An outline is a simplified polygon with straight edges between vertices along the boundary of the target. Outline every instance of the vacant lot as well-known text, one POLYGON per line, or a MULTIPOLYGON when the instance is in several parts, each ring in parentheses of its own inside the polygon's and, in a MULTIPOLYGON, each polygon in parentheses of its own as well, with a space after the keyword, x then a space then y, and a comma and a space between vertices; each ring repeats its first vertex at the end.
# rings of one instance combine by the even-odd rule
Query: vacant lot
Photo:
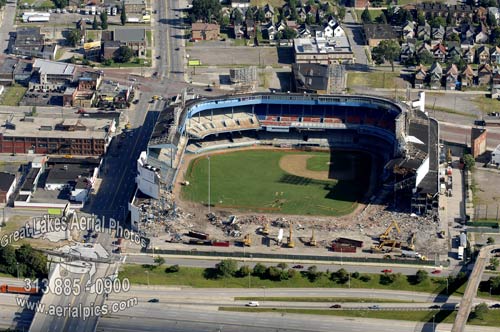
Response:
POLYGON ((498 171, 485 169, 480 166, 482 165, 477 165, 477 166, 473 173, 475 185, 475 206, 476 214, 479 219, 495 219, 500 218, 500 175, 498 171))
POLYGON ((277 49, 274 47, 269 47, 265 48, 261 47, 245 47, 229 46, 225 43, 215 42, 204 42, 185 49, 191 59, 199 59, 203 65, 216 65, 221 66, 244 65, 253 65, 257 66, 262 65, 269 66, 278 65, 278 58, 277 49))
MULTIPOLYGON (((367 188, 368 179, 363 179, 362 174, 367 174, 366 167, 371 167, 369 162, 354 162, 356 177, 348 176, 352 171, 347 172, 343 169, 335 169, 336 165, 342 166, 342 163, 331 163, 325 180, 307 178, 308 171, 304 162, 302 166, 290 164, 294 160, 288 160, 288 165, 283 165, 281 159, 292 155, 318 156, 325 158, 325 153, 317 152, 312 153, 265 150, 249 150, 229 153, 215 154, 210 157, 210 166, 211 204, 220 207, 226 207, 240 209, 303 215, 331 215, 336 216, 348 214, 354 210, 358 201, 362 198, 367 188), (293 169, 292 174, 283 169, 293 169)), ((192 184, 183 188, 182 197, 188 200, 206 204, 208 195, 208 159, 204 156, 192 161, 186 173, 186 179, 192 184)), ((355 154, 348 152, 334 152, 335 159, 349 158, 355 154)), ((327 158, 331 157, 326 153, 327 158)))
POLYGON ((372 88, 388 88, 386 89, 402 88, 406 87, 403 80, 399 77, 399 73, 393 72, 349 72, 348 75, 347 87, 360 86, 364 86, 372 88))
POLYGON ((13 86, 6 88, 6 90, 2 96, 0 96, 1 103, 0 104, 7 106, 18 106, 20 101, 23 97, 27 89, 25 87, 19 86, 13 86))

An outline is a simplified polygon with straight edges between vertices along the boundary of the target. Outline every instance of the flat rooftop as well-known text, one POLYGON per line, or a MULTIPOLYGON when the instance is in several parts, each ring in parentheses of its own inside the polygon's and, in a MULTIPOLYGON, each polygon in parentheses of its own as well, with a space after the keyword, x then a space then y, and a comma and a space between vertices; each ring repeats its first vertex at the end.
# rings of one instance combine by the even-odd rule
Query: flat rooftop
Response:
POLYGON ((38 70, 40 74, 55 75, 72 75, 75 73, 76 67, 71 64, 40 59, 36 59, 33 65, 33 68, 38 70))
POLYGON ((0 114, 0 134, 6 137, 39 137, 58 138, 93 139, 105 139, 108 135, 108 131, 113 123, 113 119, 99 119, 88 117, 67 119, 51 117, 44 117, 38 116, 34 118, 26 117, 24 115, 14 116, 7 114, 0 114), (6 126, 8 120, 10 125, 6 126))
POLYGON ((302 38, 294 39, 294 45, 295 53, 304 54, 320 54, 341 53, 352 52, 347 36, 337 36, 339 37, 321 38, 302 38))

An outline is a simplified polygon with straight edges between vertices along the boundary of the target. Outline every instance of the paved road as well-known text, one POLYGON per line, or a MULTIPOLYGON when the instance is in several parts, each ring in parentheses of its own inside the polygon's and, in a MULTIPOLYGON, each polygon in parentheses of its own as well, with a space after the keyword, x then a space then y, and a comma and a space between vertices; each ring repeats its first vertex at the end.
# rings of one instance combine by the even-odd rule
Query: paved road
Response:
POLYGON ((9 0, 6 5, 4 9, 3 16, 0 20, 0 53, 6 52, 8 47, 8 43, 10 38, 9 32, 14 31, 14 21, 16 10, 17 0, 9 0))
POLYGON ((349 10, 345 15, 344 24, 345 32, 349 40, 351 47, 356 59, 356 66, 350 69, 361 70, 368 70, 368 60, 365 51, 365 45, 362 34, 363 34, 362 26, 356 22, 349 10))

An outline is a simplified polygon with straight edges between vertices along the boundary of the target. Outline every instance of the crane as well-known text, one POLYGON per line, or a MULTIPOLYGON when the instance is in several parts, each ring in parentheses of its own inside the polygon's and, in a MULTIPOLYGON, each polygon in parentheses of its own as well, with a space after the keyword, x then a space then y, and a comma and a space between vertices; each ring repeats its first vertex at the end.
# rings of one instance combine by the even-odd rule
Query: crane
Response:
POLYGON ((380 241, 388 239, 391 237, 389 235, 392 229, 395 228, 398 234, 402 233, 395 219, 393 218, 392 217, 392 222, 383 234, 380 235, 380 241))

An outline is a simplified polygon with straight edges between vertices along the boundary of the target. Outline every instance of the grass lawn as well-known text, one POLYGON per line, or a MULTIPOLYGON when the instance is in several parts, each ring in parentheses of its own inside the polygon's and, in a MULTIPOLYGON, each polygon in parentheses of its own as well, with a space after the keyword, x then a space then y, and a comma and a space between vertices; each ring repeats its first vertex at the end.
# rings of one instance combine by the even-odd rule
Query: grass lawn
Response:
MULTIPOLYGON (((379 17, 381 15, 382 11, 382 9, 371 9, 370 7, 369 11, 373 22, 375 22, 375 19, 379 17)), ((364 10, 365 9, 355 9, 355 11, 359 21, 361 21, 361 17, 364 10)))
POLYGON ((285 1, 283 0, 251 0, 250 4, 253 6, 263 7, 267 4, 269 4, 273 6, 275 8, 281 8, 285 3, 285 1))
POLYGON ((365 86, 373 88, 381 88, 394 89, 396 86, 396 79, 399 78, 399 73, 393 72, 382 72, 371 72, 367 73, 357 72, 348 72, 347 87, 356 86, 365 86))
POLYGON ((153 45, 152 44, 152 32, 151 30, 147 30, 146 33, 147 41, 149 46, 153 45))
POLYGON ((0 104, 7 106, 18 106, 25 93, 27 89, 27 88, 20 86, 9 86, 11 87, 6 87, 4 92, 2 96, 0 96, 1 103, 0 104))
POLYGON ((329 155, 325 153, 324 155, 313 156, 307 160, 307 169, 313 171, 328 171, 329 169, 330 156, 329 155))
POLYGON ((363 303, 367 302, 376 303, 417 303, 414 301, 407 301, 395 299, 369 298, 370 299, 364 298, 336 297, 235 297, 234 300, 259 301, 266 301, 289 302, 327 302, 350 303, 363 303))
POLYGON ((56 54, 55 59, 58 60, 64 55, 65 51, 66 50, 62 48, 58 48, 56 54))
MULTIPOLYGON (((147 278, 146 271, 149 271, 149 279, 150 285, 170 285, 212 288, 218 288, 222 287, 231 288, 244 288, 248 287, 248 277, 244 277, 240 278, 234 277, 218 279, 207 279, 204 275, 205 269, 192 267, 180 267, 180 271, 175 273, 165 273, 165 266, 152 269, 147 268, 140 265, 130 264, 125 264, 120 272, 120 277, 123 278, 127 277, 131 283, 138 284, 147 284, 147 278)), ((377 274, 360 274, 370 276, 370 280, 364 281, 357 279, 351 278, 350 288, 363 288, 417 291, 432 293, 437 293, 446 288, 446 283, 443 278, 431 278, 419 284, 412 283, 412 278, 404 276, 396 280, 392 284, 386 285, 379 284, 381 275, 377 274)), ((293 278, 281 281, 274 281, 253 276, 250 277, 251 287, 256 288, 264 287, 269 288, 287 288, 291 287, 300 288, 316 288, 321 287, 344 288, 348 288, 348 283, 340 284, 330 279, 323 275, 314 282, 310 281, 307 277, 297 273, 293 278)))
POLYGON ((233 39, 232 42, 232 46, 246 46, 246 44, 247 40, 244 38, 240 39, 233 39))
MULTIPOLYGON (((353 185, 354 181, 316 180, 289 174, 280 168, 279 163, 281 158, 287 154, 295 152, 260 150, 252 150, 211 155, 211 204, 217 206, 291 214, 328 215, 337 216, 347 214, 355 209, 357 200, 364 195, 365 186, 359 184, 359 175, 356 180, 358 185, 353 185)), ((191 184, 183 188, 182 195, 184 199, 206 204, 208 193, 207 183, 208 175, 208 161, 206 157, 201 157, 191 162, 186 173, 186 178, 191 184)), ((360 163, 358 174, 366 174, 360 169, 366 167, 366 163, 360 163)), ((323 153, 310 153, 322 157, 323 153)), ((342 156, 342 152, 338 152, 338 156, 342 156)))
POLYGON ((432 115, 433 115, 433 110, 437 111, 451 114, 455 114, 464 116, 472 118, 476 118, 477 117, 473 114, 465 112, 458 111, 451 108, 449 108, 438 106, 434 106, 430 104, 426 104, 425 107, 426 110, 432 115))
POLYGON ((473 100, 474 104, 481 109, 482 112, 486 114, 499 109, 500 107, 500 100, 488 98, 484 96, 477 96, 473 98, 473 100))
MULTIPOLYGON (((436 324, 442 323, 446 323, 450 324, 454 322, 457 311, 446 310, 404 311, 378 310, 338 310, 316 309, 290 309, 268 308, 229 307, 220 307, 219 311, 254 312, 275 312, 297 314, 306 314, 321 315, 340 316, 360 318, 373 318, 395 320, 426 322, 433 323, 433 319, 436 324)), ((500 316, 497 310, 489 310, 485 315, 483 321, 475 318, 469 320, 467 324, 486 326, 500 326, 500 316)))

